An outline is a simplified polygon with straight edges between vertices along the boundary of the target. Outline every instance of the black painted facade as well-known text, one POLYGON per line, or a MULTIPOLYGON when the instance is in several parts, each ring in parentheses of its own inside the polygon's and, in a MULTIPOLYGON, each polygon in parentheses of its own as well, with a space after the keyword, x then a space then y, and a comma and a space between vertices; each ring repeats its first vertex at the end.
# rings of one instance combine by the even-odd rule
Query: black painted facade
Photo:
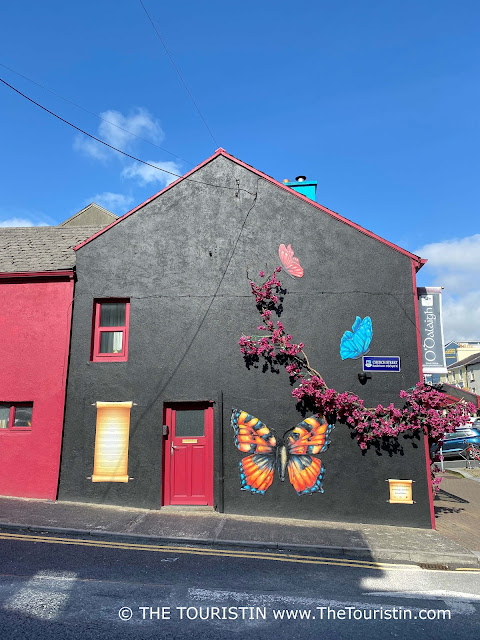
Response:
POLYGON ((238 463, 243 455, 235 448, 230 420, 232 406, 250 412, 280 434, 303 420, 292 397, 288 374, 246 368, 237 342, 242 334, 258 333, 259 318, 246 276, 278 266, 278 245, 291 243, 306 273, 300 280, 280 274, 287 289, 282 320, 295 341, 303 341, 311 363, 336 390, 350 390, 364 398, 368 406, 393 401, 400 407, 399 390, 413 386, 419 379, 411 258, 324 212, 298 196, 266 180, 220 153, 191 175, 152 200, 77 251, 77 271, 59 499, 158 509, 162 503, 162 427, 166 402, 214 401, 214 507, 229 513, 412 526, 430 527, 430 508, 423 438, 402 438, 398 452, 371 449, 363 454, 346 426, 338 424, 332 433, 330 448, 320 456, 325 466, 324 493, 298 497, 288 480, 282 484, 276 477, 264 497, 240 491, 238 463), (134 479, 126 483, 92 483, 96 412, 96 401, 132 401, 128 472, 134 479), (130 298, 129 356, 127 362, 90 362, 93 300, 105 298, 130 298), (375 373, 364 387, 360 383, 361 361, 341 360, 338 349, 341 337, 358 316, 373 318, 372 355, 401 355, 402 373, 375 373), (414 479, 413 505, 388 504, 388 478, 414 479))

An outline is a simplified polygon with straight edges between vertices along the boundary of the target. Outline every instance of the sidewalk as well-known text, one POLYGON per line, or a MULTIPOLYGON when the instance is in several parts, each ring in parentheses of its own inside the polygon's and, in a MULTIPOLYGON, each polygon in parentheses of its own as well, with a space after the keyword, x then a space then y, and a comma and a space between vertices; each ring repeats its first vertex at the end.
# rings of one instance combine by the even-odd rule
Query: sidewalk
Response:
POLYGON ((480 559, 480 486, 478 478, 478 470, 466 471, 462 469, 455 469, 455 475, 447 471, 440 485, 440 489, 434 501, 437 531, 441 534, 476 553, 480 559), (458 473, 467 474, 464 478, 458 473))
POLYGON ((153 542, 200 544, 224 546, 254 547, 273 550, 279 549, 339 557, 358 558, 378 562, 406 562, 429 565, 433 568, 458 567, 480 567, 478 556, 460 543, 443 535, 437 531, 377 525, 366 525, 229 515, 200 509, 167 507, 157 511, 75 503, 0 497, 0 530, 7 531, 18 530, 82 536, 114 536, 134 542, 147 539, 153 542))

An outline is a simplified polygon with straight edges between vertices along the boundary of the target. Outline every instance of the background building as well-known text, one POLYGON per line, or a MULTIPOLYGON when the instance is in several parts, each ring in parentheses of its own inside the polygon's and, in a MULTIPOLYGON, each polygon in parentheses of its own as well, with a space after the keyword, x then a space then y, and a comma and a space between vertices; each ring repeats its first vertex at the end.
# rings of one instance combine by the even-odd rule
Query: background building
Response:
POLYGON ((480 352, 480 341, 451 341, 445 345, 445 355, 447 367, 471 355, 480 352))
POLYGON ((447 382, 460 388, 467 389, 473 393, 480 394, 480 352, 471 355, 448 366, 447 382))

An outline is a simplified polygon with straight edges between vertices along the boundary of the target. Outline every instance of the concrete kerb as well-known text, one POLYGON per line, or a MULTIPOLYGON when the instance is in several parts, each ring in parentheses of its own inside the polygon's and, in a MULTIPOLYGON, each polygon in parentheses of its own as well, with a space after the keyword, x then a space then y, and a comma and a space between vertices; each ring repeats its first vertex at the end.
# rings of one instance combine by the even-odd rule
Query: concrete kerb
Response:
POLYGON ((374 549, 362 547, 353 547, 310 545, 304 545, 293 543, 278 543, 258 541, 234 540, 206 538, 186 538, 161 536, 133 533, 122 533, 111 531, 67 528, 8 523, 0 523, 0 531, 5 531, 27 532, 39 535, 43 533, 65 536, 83 536, 94 539, 113 538, 115 542, 135 543, 140 544, 143 540, 147 544, 169 544, 186 546, 191 545, 220 548, 229 547, 290 552, 327 556, 330 560, 341 555, 343 560, 348 559, 355 561, 355 559, 368 560, 373 563, 396 563, 422 565, 429 565, 433 567, 453 569, 460 568, 480 568, 480 557, 473 553, 467 551, 463 554, 442 554, 417 551, 397 551, 389 549, 374 549))
MULTIPOLYGON (((453 469, 447 469, 444 471, 452 473, 454 475, 460 475, 465 478, 476 482, 480 482, 480 477, 478 477, 468 472, 473 471, 469 469, 460 468, 457 468, 453 469)), ((474 471, 478 469, 473 469, 474 471)))

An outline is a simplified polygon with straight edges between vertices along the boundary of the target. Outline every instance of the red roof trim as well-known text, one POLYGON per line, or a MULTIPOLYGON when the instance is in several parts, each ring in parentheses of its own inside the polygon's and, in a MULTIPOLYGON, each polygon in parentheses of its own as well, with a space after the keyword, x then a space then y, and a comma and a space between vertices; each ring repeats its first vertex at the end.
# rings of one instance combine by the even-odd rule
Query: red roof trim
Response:
MULTIPOLYGON (((448 392, 443 392, 449 400, 450 401, 454 403, 457 403, 461 401, 458 397, 455 397, 448 394, 448 392)), ((480 409, 480 396, 477 395, 470 391, 466 390, 471 395, 476 396, 477 408, 478 409, 480 409)), ((472 402, 472 405, 476 403, 468 400, 465 400, 465 402, 472 402)))
POLYGON ((309 204, 326 213, 338 220, 364 234, 409 257, 415 265, 417 271, 428 261, 390 242, 333 211, 315 202, 298 192, 251 166, 245 163, 226 152, 223 148, 218 148, 214 154, 159 192, 127 213, 123 216, 106 227, 81 243, 74 247, 75 251, 105 232, 115 225, 134 213, 139 209, 173 187, 181 181, 186 179, 199 169, 207 164, 220 155, 247 169, 272 184, 294 196, 301 199, 309 204))
POLYGON ((411 262, 412 273, 413 295, 414 303, 415 321, 415 325, 417 348, 418 367, 419 375, 418 379, 419 381, 423 380, 423 359, 421 341, 421 335, 419 315, 418 300, 417 292, 416 275, 415 264, 413 260, 411 262))
MULTIPOLYGON (((477 403, 477 408, 480 409, 480 395, 477 394, 467 389, 460 389, 448 383, 442 383, 442 387, 441 392, 445 394, 449 399, 457 403, 460 402, 460 398, 450 395, 448 392, 448 388, 454 388, 458 391, 463 391, 474 397, 475 400, 473 404, 477 403)), ((468 399, 464 401, 470 402, 468 399)))
POLYGON ((66 278, 73 279, 74 275, 73 269, 69 270, 48 271, 28 272, 6 272, 0 273, 0 280, 17 279, 24 278, 28 279, 37 278, 66 278))

